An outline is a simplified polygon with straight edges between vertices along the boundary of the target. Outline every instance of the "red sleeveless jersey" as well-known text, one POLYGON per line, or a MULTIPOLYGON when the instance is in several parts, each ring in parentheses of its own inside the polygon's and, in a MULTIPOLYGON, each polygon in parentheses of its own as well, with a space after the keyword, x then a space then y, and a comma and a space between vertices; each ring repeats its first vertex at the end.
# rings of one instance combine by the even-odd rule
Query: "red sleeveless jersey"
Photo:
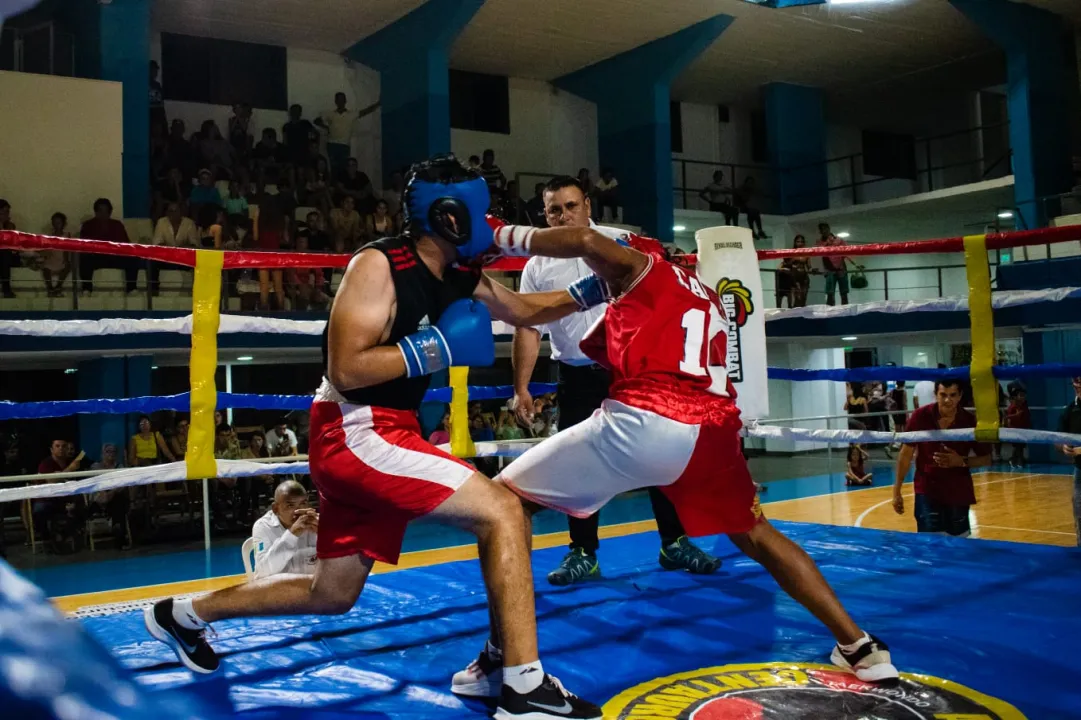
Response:
POLYGON ((650 411, 677 421, 693 424, 730 421, 736 412, 735 391, 728 377, 726 366, 729 324, 717 294, 701 282, 695 273, 651 256, 648 268, 626 293, 608 305, 605 314, 587 334, 580 346, 587 356, 610 369, 614 375, 609 397, 630 406, 650 411))

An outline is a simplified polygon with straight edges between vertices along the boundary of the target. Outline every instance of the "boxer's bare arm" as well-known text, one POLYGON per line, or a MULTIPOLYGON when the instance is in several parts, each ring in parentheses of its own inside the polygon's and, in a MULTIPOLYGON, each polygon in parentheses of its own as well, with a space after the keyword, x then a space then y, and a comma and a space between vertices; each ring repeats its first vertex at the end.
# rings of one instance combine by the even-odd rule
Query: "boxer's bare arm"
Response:
POLYGON ((388 259, 379 251, 367 250, 354 257, 347 268, 331 309, 328 336, 328 380, 340 391, 376 385, 404 375, 406 371, 404 359, 398 346, 379 346, 389 335, 396 303, 396 297, 388 259))
POLYGON ((531 293, 520 293, 512 291, 484 274, 474 292, 474 297, 485 304, 494 318, 517 327, 530 327, 556 321, 581 309, 567 290, 531 293))
POLYGON ((529 254, 551 257, 566 258, 582 257, 597 275, 609 283, 617 294, 635 280, 648 267, 648 256, 627 246, 621 245, 605 235, 588 227, 563 226, 538 229, 530 236, 529 254))

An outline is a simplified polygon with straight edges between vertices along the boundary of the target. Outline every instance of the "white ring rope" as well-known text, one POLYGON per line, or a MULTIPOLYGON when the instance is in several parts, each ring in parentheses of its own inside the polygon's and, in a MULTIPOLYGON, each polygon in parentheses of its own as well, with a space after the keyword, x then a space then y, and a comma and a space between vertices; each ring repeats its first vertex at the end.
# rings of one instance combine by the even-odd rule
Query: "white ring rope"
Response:
MULTIPOLYGON (((188 315, 174 318, 110 318, 98 320, 0 320, 0 335, 24 336, 64 337, 160 333, 190 334, 192 318, 188 315)), ((894 314, 935 311, 939 312, 968 311, 968 297, 948 297, 923 300, 902 300, 876 301, 844 306, 816 306, 765 310, 766 321, 794 318, 818 319, 854 316, 872 312, 894 314)), ((254 333, 301 335, 318 335, 323 333, 325 320, 297 320, 269 317, 223 314, 220 319, 219 334, 254 333)), ((1047 290, 1000 291, 992 294, 992 306, 997 309, 1047 302, 1056 302, 1072 297, 1081 297, 1081 288, 1070 287, 1047 290)), ((492 321, 493 335, 512 335, 515 329, 502 321, 492 321)))
MULTIPOLYGON (((796 308, 766 309, 764 313, 766 322, 794 318, 821 319, 854 316, 869 313, 905 314, 911 312, 967 312, 969 308, 969 297, 947 297, 916 300, 894 300, 874 301, 841 306, 816 305, 796 308)), ((1024 290, 992 292, 992 308, 1001 309, 1045 302, 1057 302, 1073 297, 1081 297, 1081 287, 1067 287, 1042 290, 1024 290)))
MULTIPOLYGON (((186 481, 186 466, 182 461, 155 466, 108 471, 95 477, 73 480, 69 482, 0 489, 0 502, 6 502, 81 494, 141 485, 186 481)), ((884 444, 896 442, 908 444, 927 442, 963 442, 975 440, 975 428, 894 433, 876 431, 809 429, 753 425, 744 428, 742 433, 745 437, 845 444, 857 443, 884 444)), ((308 474, 309 466, 306 461, 294 462, 260 463, 244 460, 217 460, 217 477, 236 478, 263 475, 308 474)), ((999 442, 1081 446, 1081 435, 1046 431, 1003 428, 999 432, 999 442)), ((475 444, 477 457, 518 457, 543 438, 515 441, 480 442, 475 444)), ((440 449, 449 451, 449 445, 440 445, 440 449)))

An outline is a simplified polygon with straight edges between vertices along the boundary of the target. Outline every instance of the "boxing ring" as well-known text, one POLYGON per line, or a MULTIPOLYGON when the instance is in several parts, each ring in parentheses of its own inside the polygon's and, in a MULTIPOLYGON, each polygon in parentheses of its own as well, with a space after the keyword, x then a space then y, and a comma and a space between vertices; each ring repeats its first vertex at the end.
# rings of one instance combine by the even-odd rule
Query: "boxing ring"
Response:
MULTIPOLYGON (((656 539, 648 532, 604 540, 604 581, 559 588, 537 583, 538 626, 544 667, 591 700, 606 702, 606 716, 614 718, 968 718, 1067 718, 1081 716, 1081 699, 1065 649, 1081 642, 1076 596, 1081 586, 1081 564, 1076 550, 780 521, 779 526, 813 556, 856 620, 889 642, 905 679, 897 688, 874 688, 821 664, 833 642, 826 630, 778 589, 770 577, 724 538, 703 538, 700 546, 725 560, 722 569, 711 577, 664 572, 655 565, 656 539)), ((211 678, 193 678, 167 647, 147 637, 137 606, 96 607, 94 616, 66 622, 48 606, 43 593, 0 562, 0 700, 27 718, 42 710, 57 717, 282 717, 453 718, 486 716, 485 705, 449 694, 449 676, 474 656, 487 634, 487 607, 477 561, 463 560, 375 575, 355 607, 344 616, 253 619, 217 623, 214 642, 224 670, 211 678)), ((57 484, 0 489, 0 503, 176 480, 306 472, 305 462, 268 464, 213 459, 213 415, 215 408, 308 409, 310 396, 223 394, 214 386, 218 333, 253 332, 318 336, 324 322, 220 314, 221 271, 238 268, 343 267, 348 257, 313 254, 218 252, 64 239, 2 231, 0 247, 24 250, 54 249, 124 255, 194 267, 193 314, 182 319, 0 320, 0 335, 64 337, 169 332, 191 335, 190 392, 171 396, 0 404, 0 419, 55 417, 81 413, 144 413, 167 409, 190 412, 189 449, 184 463, 114 471, 57 484)), ((978 421, 977 429, 903 433, 747 425, 747 437, 846 444, 956 440, 1081 444, 1081 436, 999 427, 996 377, 1066 377, 1081 374, 1081 364, 995 366, 993 310, 1081 298, 1081 288, 992 293, 987 250, 1081 239, 1081 227, 845 248, 846 255, 965 251, 969 282, 968 297, 766 311, 767 320, 917 312, 969 312, 974 357, 969 367, 938 369, 895 367, 828 371, 770 368, 769 377, 793 381, 919 380, 958 376, 972 380, 978 421)), ((469 399, 509 398, 512 389, 468 386, 467 368, 453 368, 448 388, 433 389, 426 400, 450 402, 453 416, 463 418, 469 399)), ((462 421, 453 423, 452 450, 462 456, 516 456, 525 450, 523 442, 470 443, 462 421)), ((830 254, 835 248, 760 251, 760 259, 830 254)), ((564 550, 552 548, 535 551, 536 569, 555 565, 564 550)), ((493 268, 516 270, 519 261, 500 260, 493 268)))

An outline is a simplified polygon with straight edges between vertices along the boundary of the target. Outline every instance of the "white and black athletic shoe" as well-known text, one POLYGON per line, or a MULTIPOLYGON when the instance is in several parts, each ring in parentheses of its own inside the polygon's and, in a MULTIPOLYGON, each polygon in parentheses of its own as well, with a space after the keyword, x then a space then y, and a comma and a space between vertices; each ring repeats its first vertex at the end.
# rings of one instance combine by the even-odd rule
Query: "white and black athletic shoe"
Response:
POLYGON ((863 643, 854 651, 850 653, 843 651, 839 645, 835 645, 831 654, 831 662, 835 665, 854 674, 862 681, 888 684, 898 681, 899 673, 892 663, 888 646, 883 642, 873 635, 869 635, 869 641, 863 643))
POLYGON ((458 672, 452 678, 451 692, 461 696, 495 698, 500 697, 503 680, 503 661, 501 656, 491 656, 486 650, 482 650, 477 659, 471 662, 465 669, 458 672))
POLYGON ((219 659, 205 639, 205 630, 191 630, 180 625, 173 617, 173 599, 169 598, 144 609, 144 622, 150 635, 169 646, 177 655, 181 663, 193 672, 206 674, 215 672, 219 666, 219 659))
POLYGON ((504 683, 497 710, 494 715, 495 720, 549 720, 561 718, 579 720, 601 720, 603 714, 600 707, 579 698, 565 689, 557 678, 546 674, 542 684, 529 693, 520 694, 504 683))

